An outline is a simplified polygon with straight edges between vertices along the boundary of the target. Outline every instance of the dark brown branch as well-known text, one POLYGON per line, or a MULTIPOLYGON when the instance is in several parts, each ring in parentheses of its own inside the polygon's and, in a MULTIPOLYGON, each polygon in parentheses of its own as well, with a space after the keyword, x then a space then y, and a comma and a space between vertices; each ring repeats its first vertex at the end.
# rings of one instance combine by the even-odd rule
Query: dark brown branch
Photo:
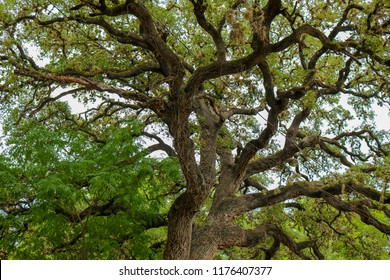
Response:
POLYGON ((151 46, 147 43, 146 39, 142 36, 132 32, 123 32, 115 28, 102 18, 92 18, 84 17, 78 15, 74 16, 62 17, 57 17, 47 20, 41 20, 35 16, 30 16, 22 17, 18 19, 14 22, 7 24, 7 26, 11 26, 23 21, 28 20, 32 20, 41 26, 49 26, 59 22, 72 21, 78 22, 84 24, 96 25, 101 27, 111 35, 115 37, 118 41, 126 44, 130 44, 141 47, 145 49, 151 49, 151 46))
POLYGON ((156 135, 143 131, 142 134, 143 135, 152 139, 156 140, 158 143, 158 144, 148 147, 149 152, 160 150, 164 151, 169 157, 177 157, 177 155, 174 149, 163 141, 161 138, 156 135))
POLYGON ((85 90, 85 89, 83 86, 82 88, 78 88, 63 92, 54 97, 49 97, 42 99, 36 107, 31 113, 30 111, 29 117, 32 117, 44 107, 49 104, 60 99, 65 96, 77 93, 78 92, 85 90))
MULTIPOLYGON (((340 31, 345 31, 342 26, 347 19, 348 19, 348 15, 351 10, 356 9, 362 11, 364 8, 362 6, 354 4, 350 4, 352 5, 348 5, 343 12, 343 14, 341 18, 337 24, 334 28, 330 33, 328 37, 332 40, 337 36, 340 31)), ((350 29, 346 29, 348 30, 352 30, 350 26, 346 27, 350 29)), ((352 28, 353 30, 355 27, 352 28)), ((344 27, 345 29, 345 26, 344 27)))
POLYGON ((303 196, 314 198, 324 198, 331 197, 335 199, 334 197, 343 193, 356 192, 370 199, 378 202, 382 200, 384 204, 390 204, 390 193, 386 194, 385 196, 380 192, 372 188, 367 187, 353 179, 347 178, 345 182, 340 181, 336 183, 330 183, 326 184, 323 182, 317 181, 311 182, 303 181, 295 182, 287 186, 266 192, 252 194, 248 194, 238 197, 227 199, 223 204, 229 207, 231 213, 236 212, 238 214, 258 208, 272 205, 291 199, 303 196))
POLYGON ((249 178, 245 180, 244 181, 245 187, 253 187, 257 189, 259 191, 267 191, 268 189, 254 179, 249 178))
POLYGON ((294 253, 298 256, 303 259, 312 259, 301 251, 304 249, 307 248, 312 248, 314 253, 318 259, 323 260, 324 258, 323 254, 320 252, 315 241, 311 240, 297 243, 289 236, 285 233, 279 227, 272 225, 268 225, 269 228, 267 232, 270 235, 275 239, 280 241, 281 243, 287 247, 294 253))
POLYGON ((185 91, 188 95, 192 95, 196 93, 203 82, 210 80, 227 75, 242 72, 250 69, 259 63, 266 56, 265 53, 261 53, 253 52, 247 56, 236 60, 222 62, 218 61, 210 64, 210 65, 200 67, 196 69, 186 84, 185 91))
POLYGON ((97 12, 95 12, 90 14, 91 17, 101 16, 103 15, 113 17, 128 14, 130 13, 128 6, 134 1, 132 1, 127 0, 126 2, 112 6, 108 6, 104 0, 99 0, 99 5, 93 3, 88 1, 82 1, 85 2, 70 9, 73 10, 78 10, 83 7, 86 6, 97 12))
MULTIPOLYGON (((279 52, 284 50, 291 46, 291 45, 299 43, 302 35, 307 34, 318 39, 323 44, 323 48, 316 53, 318 54, 314 56, 308 66, 310 69, 314 69, 314 64, 317 60, 327 49, 343 53, 351 57, 350 53, 344 48, 351 45, 349 42, 335 42, 331 40, 320 31, 312 26, 307 24, 301 26, 294 30, 292 34, 278 42, 270 45, 270 52, 279 52)), ((355 59, 357 58, 352 57, 356 62, 360 64, 361 63, 355 59)))
POLYGON ((282 5, 282 1, 280 0, 269 0, 267 4, 264 8, 264 25, 269 28, 270 27, 272 22, 275 18, 275 17, 281 13, 282 5))
POLYGON ((113 79, 128 78, 137 76, 146 72, 150 72, 161 73, 160 65, 152 63, 148 63, 146 64, 141 64, 136 66, 129 70, 119 70, 113 71, 115 70, 104 71, 108 78, 113 79))
POLYGON ((288 100, 284 99, 280 100, 276 100, 274 95, 272 75, 267 62, 263 61, 258 64, 263 74, 264 80, 264 85, 266 92, 266 100, 271 109, 268 116, 266 128, 260 133, 259 137, 248 142, 243 149, 241 153, 238 157, 235 165, 234 170, 236 178, 243 176, 250 160, 255 156, 258 151, 266 146, 275 134, 278 128, 278 115, 286 108, 288 104, 288 100))
POLYGON ((348 160, 344 155, 329 148, 327 144, 321 141, 319 144, 322 150, 324 151, 331 156, 334 157, 338 158, 342 164, 348 167, 350 167, 354 164, 349 161, 348 160))
POLYGON ((295 99, 299 99, 304 96, 307 90, 307 88, 303 86, 298 86, 300 87, 294 87, 288 90, 282 91, 283 90, 278 90, 277 92, 277 96, 279 99, 286 98, 295 99))
MULTIPOLYGON (((144 36, 151 47, 155 54, 156 59, 159 61, 161 69, 165 76, 174 76, 177 78, 175 82, 181 82, 181 78, 184 74, 184 67, 181 63, 181 59, 173 50, 169 48, 165 41, 161 36, 159 30, 158 32, 157 24, 152 15, 147 8, 142 2, 136 1, 127 0, 125 6, 126 10, 130 13, 137 17, 143 30, 144 36)), ((178 83, 176 86, 179 87, 178 83)))
POLYGON ((141 107, 137 105, 124 103, 119 101, 116 101, 106 100, 99 105, 98 108, 92 108, 80 114, 87 116, 88 112, 97 111, 101 113, 98 113, 92 118, 84 123, 84 125, 90 124, 96 121, 105 117, 112 116, 116 113, 120 112, 121 110, 130 109, 137 110, 141 109, 141 107))
POLYGON ((265 253, 265 259, 267 260, 271 260, 272 258, 280 248, 281 242, 279 240, 275 239, 272 245, 269 249, 262 249, 265 253))
POLYGON ((336 198, 332 196, 328 196, 323 198, 331 205, 335 208, 341 211, 346 212, 353 212, 359 215, 362 221, 367 224, 373 226, 385 234, 390 235, 390 226, 383 223, 373 216, 369 210, 369 208, 375 208, 372 206, 372 202, 365 200, 357 201, 348 203, 336 198))
POLYGON ((265 109, 264 106, 261 105, 261 106, 254 108, 234 108, 230 109, 227 111, 222 113, 224 119, 228 119, 233 116, 236 115, 255 115, 264 110, 265 109))
POLYGON ((305 209, 300 203, 294 202, 287 202, 289 203, 285 203, 282 205, 286 208, 295 208, 301 211, 304 211, 305 209))
POLYGON ((284 148, 284 150, 289 150, 287 149, 293 148, 297 146, 296 141, 296 139, 298 132, 299 127, 303 121, 307 120, 305 119, 309 116, 311 109, 307 108, 297 113, 292 122, 290 126, 287 130, 285 143, 284 148))
POLYGON ((303 259, 312 259, 301 251, 305 248, 312 248, 315 254, 318 259, 324 259, 324 257, 319 250, 315 241, 311 240, 297 243, 281 229, 277 226, 272 224, 263 224, 254 229, 243 229, 237 226, 222 226, 219 230, 221 236, 224 236, 220 240, 218 246, 219 247, 233 246, 246 247, 260 244, 265 240, 266 236, 271 236, 275 240, 271 250, 270 249, 268 257, 272 257, 280 247, 279 245, 282 244, 289 248, 296 255, 303 259))
POLYGON ((278 52, 282 51, 286 49, 292 45, 300 42, 301 36, 304 34, 309 34, 319 39, 324 44, 330 45, 328 44, 332 42, 324 35, 324 34, 313 27, 307 24, 302 26, 301 26, 294 30, 292 34, 278 42, 270 45, 270 48, 272 52, 278 52))
MULTIPOLYGON (((319 137, 315 136, 305 136, 299 143, 291 142, 281 150, 263 158, 258 159, 250 162, 247 167, 246 174, 247 177, 259 173, 263 172, 270 169, 291 158, 304 148, 313 147, 319 143, 319 137)), ((287 145, 288 140, 286 140, 287 145)))
MULTIPOLYGON (((68 17, 67 20, 72 20, 84 24, 94 25, 102 27, 106 32, 115 37, 118 42, 126 44, 129 44, 140 47, 147 50, 152 50, 152 47, 146 38, 133 32, 124 32, 117 29, 102 18, 85 18, 77 16, 75 17, 68 17)), ((40 25, 53 24, 50 22, 46 23, 44 22, 40 25)), ((60 19, 63 20, 65 19, 60 19)))
POLYGON ((20 57, 24 60, 28 61, 29 63, 33 68, 33 69, 38 70, 42 70, 35 62, 32 58, 27 55, 26 54, 23 49, 19 44, 16 44, 17 47, 20 53, 20 57))
POLYGON ((99 138, 99 135, 87 129, 87 127, 82 124, 79 123, 73 116, 68 114, 64 114, 64 119, 67 121, 69 121, 75 125, 76 129, 83 132, 88 135, 92 138, 94 142, 102 144, 106 144, 106 141, 99 138))
POLYGON ((41 81, 55 82, 59 84, 65 84, 69 85, 72 84, 76 84, 84 86, 86 90, 97 90, 97 91, 114 93, 126 99, 131 99, 137 101, 145 102, 149 100, 147 96, 142 93, 134 91, 124 90, 120 88, 114 86, 106 85, 106 84, 83 77, 68 76, 51 74, 52 73, 41 73, 37 71, 32 71, 25 69, 16 69, 15 73, 22 76, 32 77, 36 80, 41 81))
POLYGON ((226 48, 222 37, 219 31, 209 22, 207 20, 205 16, 205 12, 207 8, 207 4, 202 0, 198 0, 198 1, 191 0, 192 5, 193 3, 194 9, 194 13, 200 26, 211 36, 213 40, 216 47, 218 60, 223 61, 226 59, 226 48))

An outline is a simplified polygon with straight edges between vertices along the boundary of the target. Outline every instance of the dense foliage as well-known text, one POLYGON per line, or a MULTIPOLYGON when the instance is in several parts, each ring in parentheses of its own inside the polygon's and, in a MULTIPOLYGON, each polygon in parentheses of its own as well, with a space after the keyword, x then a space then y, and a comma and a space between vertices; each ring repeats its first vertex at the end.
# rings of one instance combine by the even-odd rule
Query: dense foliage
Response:
POLYGON ((23 123, 7 143, 8 148, 0 162, 1 166, 0 179, 1 188, 0 205, 2 206, 0 247, 7 258, 16 259, 152 259, 162 257, 161 246, 166 237, 166 229, 157 229, 166 226, 166 218, 163 214, 167 212, 168 203, 166 193, 179 190, 176 182, 181 181, 176 160, 170 159, 158 160, 145 157, 134 139, 140 132, 139 127, 129 124, 123 127, 108 127, 103 134, 108 136, 99 143, 89 141, 85 135, 70 127, 56 127, 51 129, 36 122, 23 123))
POLYGON ((189 0, 163 1, 115 0, 28 1, 0 0, 0 114, 3 130, 0 164, 0 258, 24 259, 37 258, 62 259, 212 259, 272 258, 283 259, 390 259, 390 197, 389 68, 390 6, 381 0, 329 0, 325 1, 289 0, 189 0))

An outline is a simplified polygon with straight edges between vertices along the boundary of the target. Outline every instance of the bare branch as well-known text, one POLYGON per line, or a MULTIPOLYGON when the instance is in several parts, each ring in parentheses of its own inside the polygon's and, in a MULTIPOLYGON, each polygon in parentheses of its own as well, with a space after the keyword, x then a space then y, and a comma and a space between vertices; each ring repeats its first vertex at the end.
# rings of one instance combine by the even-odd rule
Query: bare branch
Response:
POLYGON ((147 148, 150 153, 154 151, 158 151, 159 150, 163 151, 170 157, 177 157, 177 155, 174 149, 163 141, 161 138, 156 135, 143 131, 142 134, 143 135, 152 139, 156 140, 159 143, 147 148))
POLYGON ((36 106, 32 112, 30 112, 29 117, 32 117, 44 107, 49 104, 62 98, 68 95, 74 94, 81 91, 85 90, 85 88, 83 86, 82 88, 70 89, 72 90, 65 91, 61 93, 54 97, 47 97, 41 100, 37 106, 36 106))

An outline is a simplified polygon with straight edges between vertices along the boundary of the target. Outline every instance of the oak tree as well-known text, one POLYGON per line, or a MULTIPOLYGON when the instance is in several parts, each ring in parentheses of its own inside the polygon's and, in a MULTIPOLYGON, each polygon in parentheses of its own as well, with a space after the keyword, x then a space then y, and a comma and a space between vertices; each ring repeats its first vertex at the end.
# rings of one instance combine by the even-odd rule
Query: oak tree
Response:
MULTIPOLYGON (((384 1, 342 0, 313 1, 299 0, 237 0, 93 1, 73 1, 41 0, 32 2, 4 0, 0 3, 1 32, 0 60, 2 109, 10 131, 21 131, 24 123, 33 121, 51 129, 58 129, 66 123, 96 144, 105 145, 110 133, 109 127, 126 128, 129 121, 138 120, 142 125, 139 134, 145 139, 145 154, 161 151, 166 157, 177 158, 183 181, 169 209, 167 216, 167 237, 163 258, 168 259, 209 259, 226 256, 243 256, 244 248, 256 248, 259 257, 270 258, 277 257, 280 250, 288 250, 292 257, 322 259, 341 247, 337 242, 351 242, 348 251, 361 251, 361 258, 380 257, 364 253, 364 242, 357 246, 351 240, 368 237, 372 241, 381 239, 379 248, 388 253, 387 237, 390 233, 389 152, 388 108, 390 104, 389 89, 389 6, 384 1), (87 106, 80 114, 63 107, 63 99, 70 96, 87 106), (351 227, 360 233, 351 237, 351 227), (324 233, 333 238, 324 240, 324 233)), ((134 152, 119 150, 111 156, 113 166, 134 166, 134 152)), ((81 218, 82 208, 68 209, 68 216, 81 218)), ((123 193, 118 193, 110 203, 119 207, 123 193)), ((93 209, 102 210, 105 204, 99 204, 93 209)), ((120 172, 131 172, 131 167, 120 172)))

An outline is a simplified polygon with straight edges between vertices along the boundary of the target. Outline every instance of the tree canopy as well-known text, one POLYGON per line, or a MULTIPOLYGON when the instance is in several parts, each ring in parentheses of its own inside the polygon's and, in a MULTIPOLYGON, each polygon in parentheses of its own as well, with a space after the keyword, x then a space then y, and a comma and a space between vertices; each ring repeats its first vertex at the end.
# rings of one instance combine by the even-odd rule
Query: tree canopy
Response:
POLYGON ((390 257, 390 146, 389 127, 390 7, 385 1, 343 0, 312 1, 302 0, 220 0, 109 1, 51 0, 27 1, 1 0, 0 5, 0 113, 3 127, 2 152, 0 159, 0 251, 2 258, 101 259, 244 259, 385 259, 390 257), (76 101, 85 108, 76 110, 67 103, 76 101))

